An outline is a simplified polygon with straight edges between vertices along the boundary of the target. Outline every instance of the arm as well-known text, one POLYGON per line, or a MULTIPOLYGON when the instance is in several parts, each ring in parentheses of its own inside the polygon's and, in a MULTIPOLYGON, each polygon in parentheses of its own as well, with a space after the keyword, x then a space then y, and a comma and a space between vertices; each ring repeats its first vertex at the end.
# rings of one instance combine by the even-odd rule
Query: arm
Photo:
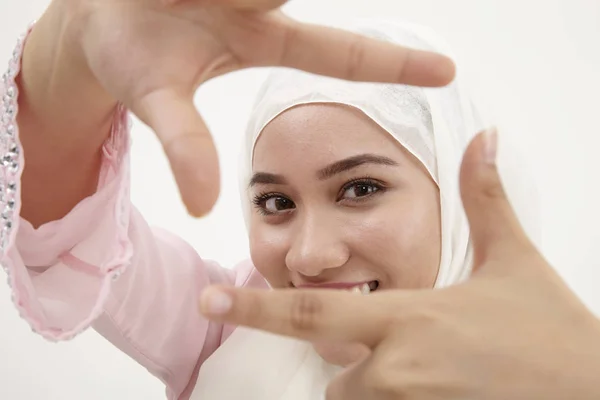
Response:
MULTIPOLYGON (((124 108, 115 106, 109 114, 107 127, 89 134, 101 138, 98 148, 76 130, 71 129, 83 152, 96 153, 95 157, 78 157, 78 147, 61 135, 66 132, 54 127, 73 118, 75 126, 82 120, 69 107, 63 108, 58 104, 72 104, 64 84, 56 89, 65 102, 48 102, 53 115, 44 109, 42 83, 35 74, 17 73, 29 53, 32 60, 37 58, 36 48, 30 47, 31 36, 26 39, 23 59, 21 43, 17 48, 11 69, 0 86, 0 98, 5 102, 0 112, 2 139, 2 157, 13 157, 17 168, 10 163, 1 166, 0 187, 11 188, 1 200, 3 210, 13 203, 13 213, 3 220, 6 241, 2 247, 2 263, 8 273, 16 307, 36 332, 53 341, 70 339, 92 326, 119 348, 137 361, 166 384, 168 399, 184 399, 188 396, 200 365, 220 344, 224 333, 222 324, 210 324, 197 313, 197 300, 203 287, 211 283, 243 284, 252 268, 249 264, 238 274, 202 260, 191 247, 177 237, 164 232, 151 230, 129 201, 128 114, 124 108), (22 172, 26 160, 27 172, 22 172)), ((77 106, 85 114, 89 108, 84 97, 77 106)), ((81 96, 76 87, 72 87, 73 95, 81 96)))
POLYGON ((204 215, 215 204, 219 190, 219 172, 216 149, 211 136, 193 101, 195 91, 205 81, 241 68, 272 66, 290 67, 341 78, 440 86, 452 81, 455 66, 447 57, 401 47, 348 32, 296 22, 278 12, 281 0, 234 0, 208 5, 203 2, 130 0, 126 1, 52 0, 31 38, 24 62, 24 79, 25 107, 21 115, 25 148, 49 148, 56 150, 62 161, 47 159, 41 154, 24 176, 25 187, 32 186, 23 208, 24 215, 36 226, 65 214, 80 199, 94 191, 93 178, 98 167, 98 149, 106 135, 115 100, 123 103, 141 120, 150 126, 164 147, 185 205, 193 215, 204 215), (80 169, 71 171, 68 183, 36 180, 39 170, 69 165, 75 160, 80 169), (43 186, 54 188, 53 183, 62 189, 47 210, 36 209, 34 191, 43 186), (58 138, 68 138, 69 144, 51 141, 58 138), (55 104, 56 98, 65 103, 55 104))
POLYGON ((21 215, 36 227, 48 222, 62 218, 78 203, 95 192, 101 165, 101 148, 109 136, 117 103, 115 99, 111 98, 96 80, 87 66, 80 48, 74 38, 72 19, 64 9, 65 2, 53 1, 27 38, 22 61, 22 69, 17 82, 20 88, 18 121, 20 138, 23 148, 28 154, 27 165, 22 174, 22 202, 21 215))
POLYGON ((469 221, 474 252, 474 273, 466 282, 438 290, 386 290, 367 296, 355 296, 344 291, 288 290, 261 291, 226 288, 209 288, 203 292, 202 311, 213 320, 246 326, 315 342, 361 343, 371 349, 370 355, 332 380, 327 391, 327 400, 428 399, 472 399, 487 400, 508 399, 583 400, 600 399, 598 376, 600 372, 600 325, 598 319, 576 296, 529 239, 509 201, 496 165, 496 132, 492 130, 476 136, 464 154, 460 176, 461 197, 469 221), (213 295, 230 297, 231 309, 211 311, 210 302, 213 295))

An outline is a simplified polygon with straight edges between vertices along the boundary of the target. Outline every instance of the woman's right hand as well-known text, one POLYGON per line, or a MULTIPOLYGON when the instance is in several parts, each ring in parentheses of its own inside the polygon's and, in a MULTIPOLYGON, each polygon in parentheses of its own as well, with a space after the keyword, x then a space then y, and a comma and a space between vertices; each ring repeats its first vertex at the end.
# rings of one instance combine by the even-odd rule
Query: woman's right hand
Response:
POLYGON ((453 78, 454 67, 450 59, 429 53, 411 50, 361 37, 347 32, 295 22, 278 11, 285 0, 54 0, 53 5, 62 10, 67 42, 73 43, 72 62, 81 61, 81 68, 87 68, 111 98, 122 103, 153 129, 160 140, 169 159, 184 202, 192 216, 206 214, 216 201, 219 191, 219 176, 217 154, 210 134, 193 103, 194 93, 201 84, 209 79, 238 69, 257 66, 284 66, 352 80, 396 82, 427 86, 445 85, 453 78))
POLYGON ((344 371, 331 381, 326 395, 326 400, 463 400, 467 399, 490 400, 583 400, 600 399, 600 388, 597 383, 600 370, 600 321, 580 301, 529 240, 510 204, 495 163, 496 139, 492 130, 475 138, 464 154, 460 177, 462 199, 470 225, 474 256, 474 274, 467 282, 438 290, 387 290, 364 296, 356 296, 348 292, 319 290, 262 290, 226 287, 204 289, 200 306, 205 316, 216 322, 246 326, 310 341, 360 343, 372 350, 370 354, 344 371))

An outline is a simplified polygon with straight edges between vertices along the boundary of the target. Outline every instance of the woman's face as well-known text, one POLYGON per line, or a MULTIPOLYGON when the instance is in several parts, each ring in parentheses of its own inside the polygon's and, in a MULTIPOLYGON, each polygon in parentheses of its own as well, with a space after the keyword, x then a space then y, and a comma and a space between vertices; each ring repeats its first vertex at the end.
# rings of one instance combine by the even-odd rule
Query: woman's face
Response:
MULTIPOLYGON (((250 251, 255 266, 274 288, 330 288, 359 291, 365 294, 375 290, 433 288, 440 261, 441 246, 439 189, 421 163, 372 120, 356 109, 340 105, 311 104, 295 107, 281 114, 264 129, 255 148, 250 194, 254 204, 250 224, 250 251)), ((366 354, 365 347, 347 344, 315 343, 315 349, 330 363, 348 365, 366 354)))
POLYGON ((250 226, 250 250, 255 266, 274 288, 294 287, 354 289, 363 291, 397 288, 431 288, 434 284, 439 266, 441 247, 439 190, 421 163, 380 127, 360 111, 342 105, 312 104, 295 107, 281 114, 264 129, 255 148, 250 196, 254 203, 250 226))

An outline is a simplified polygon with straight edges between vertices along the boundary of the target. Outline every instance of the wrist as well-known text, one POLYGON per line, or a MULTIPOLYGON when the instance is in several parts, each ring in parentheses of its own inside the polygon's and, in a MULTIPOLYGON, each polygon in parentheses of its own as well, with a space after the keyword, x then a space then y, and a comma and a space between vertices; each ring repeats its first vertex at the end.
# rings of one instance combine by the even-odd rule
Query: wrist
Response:
POLYGON ((117 102, 110 98, 89 67, 82 42, 85 31, 84 29, 88 13, 81 0, 53 0, 46 11, 36 24, 29 37, 24 53, 23 64, 35 69, 38 76, 52 76, 51 80, 47 81, 46 93, 54 93, 59 92, 64 88, 77 86, 79 92, 91 94, 90 100, 97 100, 101 99, 106 103, 112 104, 117 102), (74 84, 66 84, 70 81, 74 84))
MULTIPOLYGON (((19 81, 21 87, 19 125, 29 126, 28 132, 42 134, 48 140, 59 139, 67 134, 74 149, 82 150, 83 141, 98 142, 89 134, 95 131, 108 132, 107 125, 117 102, 107 93, 91 71, 87 63, 80 39, 84 16, 79 9, 68 8, 72 0, 53 0, 49 7, 33 28, 25 44, 19 81)), ((96 147, 96 142, 91 146, 96 147)))

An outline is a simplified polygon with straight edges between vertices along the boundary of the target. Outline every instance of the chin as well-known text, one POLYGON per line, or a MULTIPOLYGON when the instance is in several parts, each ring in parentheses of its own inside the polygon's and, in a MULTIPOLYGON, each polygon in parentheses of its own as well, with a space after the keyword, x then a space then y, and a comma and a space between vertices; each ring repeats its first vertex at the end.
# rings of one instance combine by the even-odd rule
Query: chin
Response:
POLYGON ((325 342, 319 342, 317 343, 313 343, 313 346, 316 351, 327 363, 343 367, 346 367, 361 361, 367 357, 370 353, 370 350, 365 346, 361 344, 349 344, 325 342))

